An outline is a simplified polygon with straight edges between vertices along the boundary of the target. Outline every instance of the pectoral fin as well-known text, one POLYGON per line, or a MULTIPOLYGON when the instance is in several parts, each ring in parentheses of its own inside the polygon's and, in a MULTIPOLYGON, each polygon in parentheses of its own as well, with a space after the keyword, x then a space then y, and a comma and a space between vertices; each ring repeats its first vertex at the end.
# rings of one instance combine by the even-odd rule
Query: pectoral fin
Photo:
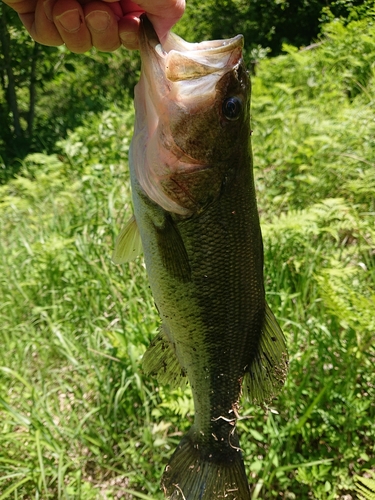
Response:
POLYGON ((143 367, 146 373, 151 376, 156 377, 158 381, 161 385, 168 385, 172 388, 176 388, 185 385, 187 381, 185 371, 181 366, 176 355, 173 343, 169 340, 167 328, 163 325, 160 332, 152 341, 149 347, 143 357, 143 367))
POLYGON ((162 226, 158 226, 156 227, 157 244, 162 260, 164 266, 173 278, 183 282, 188 282, 191 278, 191 270, 188 255, 181 236, 176 226, 170 216, 166 215, 162 226))
POLYGON ((114 251, 112 257, 112 261, 116 264, 121 264, 128 262, 132 260, 139 255, 142 251, 142 245, 140 236, 136 220, 134 214, 127 223, 122 229, 116 240, 115 245, 114 251))
POLYGON ((245 395, 247 395, 250 401, 258 404, 269 401, 280 391, 285 381, 288 369, 288 354, 284 335, 276 319, 267 303, 266 305, 264 323, 257 353, 255 357, 247 369, 243 384, 245 395))

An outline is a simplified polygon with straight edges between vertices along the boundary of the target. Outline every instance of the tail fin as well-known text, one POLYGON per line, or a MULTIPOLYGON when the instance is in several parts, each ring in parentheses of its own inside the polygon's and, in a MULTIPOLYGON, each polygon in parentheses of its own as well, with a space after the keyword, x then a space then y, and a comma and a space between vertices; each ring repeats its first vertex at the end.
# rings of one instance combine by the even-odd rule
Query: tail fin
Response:
POLYGON ((172 500, 250 500, 250 492, 243 461, 240 450, 230 449, 230 453, 226 453, 225 456, 207 453, 207 450, 200 449, 199 445, 193 442, 194 434, 192 429, 184 436, 165 469, 161 482, 162 488, 166 497, 172 500))

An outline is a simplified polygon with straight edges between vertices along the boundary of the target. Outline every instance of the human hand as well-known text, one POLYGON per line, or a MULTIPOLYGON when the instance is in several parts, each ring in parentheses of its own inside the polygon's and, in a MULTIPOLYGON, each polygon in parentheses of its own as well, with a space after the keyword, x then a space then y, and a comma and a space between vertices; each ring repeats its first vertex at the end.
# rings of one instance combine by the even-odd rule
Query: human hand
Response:
POLYGON ((101 51, 112 51, 118 48, 121 44, 130 49, 138 49, 138 31, 140 14, 146 12, 162 42, 169 30, 183 14, 186 0, 119 0, 2 0, 8 5, 18 12, 20 19, 34 40, 44 45, 55 46, 66 44, 67 48, 73 52, 80 53, 87 51, 93 46, 101 51))

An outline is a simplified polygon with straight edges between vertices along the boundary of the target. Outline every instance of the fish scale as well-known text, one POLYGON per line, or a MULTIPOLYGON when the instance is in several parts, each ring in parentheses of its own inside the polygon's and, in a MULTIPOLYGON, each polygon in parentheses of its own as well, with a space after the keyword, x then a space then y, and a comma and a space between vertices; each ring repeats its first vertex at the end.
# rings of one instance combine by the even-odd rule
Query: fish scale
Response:
MULTIPOLYGON (((187 248, 194 247, 190 261, 192 272, 192 284, 198 307, 195 316, 204 319, 202 346, 206 363, 210 368, 211 381, 210 388, 212 400, 208 421, 223 415, 227 418, 233 417, 232 408, 238 401, 240 395, 241 387, 238 382, 245 374, 244 367, 250 364, 252 352, 256 349, 260 329, 263 321, 264 299, 262 272, 256 273, 254 263, 261 258, 261 249, 260 234, 257 235, 258 245, 254 245, 254 239, 250 231, 246 231, 246 237, 242 236, 242 227, 247 224, 242 217, 232 214, 233 210, 240 215, 242 198, 240 188, 248 193, 247 184, 238 182, 220 198, 220 202, 209 208, 198 225, 194 219, 177 224, 182 238, 187 248), (247 254, 247 264, 245 268, 240 257, 241 253, 247 254), (237 196, 233 202, 233 188, 237 196), (250 294, 253 300, 248 300, 250 294), (216 252, 211 252, 214 247, 216 252)), ((199 383, 201 378, 200 367, 195 370, 193 365, 189 379, 195 391, 195 410, 199 411, 200 401, 205 398, 205 387, 200 391, 199 383)), ((251 212, 246 210, 245 215, 254 229, 251 212)), ((182 330, 181 341, 185 339, 186 331, 182 330)), ((191 341, 196 347, 197 339, 193 337, 191 341)), ((175 341, 180 341, 176 332, 174 336, 175 341)), ((222 426, 227 427, 226 423, 222 420, 222 426)), ((196 364, 195 356, 191 363, 196 364)), ((221 423, 215 423, 215 429, 221 423)), ((248 169, 243 169, 246 176, 248 169)))

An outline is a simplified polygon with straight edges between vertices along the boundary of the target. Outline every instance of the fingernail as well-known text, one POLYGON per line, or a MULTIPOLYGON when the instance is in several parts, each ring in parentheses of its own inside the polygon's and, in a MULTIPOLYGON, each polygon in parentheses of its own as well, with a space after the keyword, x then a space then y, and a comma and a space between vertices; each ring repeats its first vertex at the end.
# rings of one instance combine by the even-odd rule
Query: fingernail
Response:
POLYGON ((52 9, 52 5, 51 7, 52 0, 45 0, 43 4, 44 11, 46 16, 49 20, 53 22, 52 9))
POLYGON ((78 10, 79 9, 73 9, 65 12, 59 16, 56 16, 56 18, 64 29, 69 32, 74 32, 78 31, 81 26, 82 22, 80 14, 78 10))
POLYGON ((108 12, 96 10, 91 12, 84 17, 90 29, 98 32, 102 32, 106 30, 110 23, 111 18, 108 12))
POLYGON ((138 36, 136 33, 132 32, 123 32, 121 33, 120 34, 120 38, 122 42, 125 46, 130 48, 134 48, 138 47, 138 36))

